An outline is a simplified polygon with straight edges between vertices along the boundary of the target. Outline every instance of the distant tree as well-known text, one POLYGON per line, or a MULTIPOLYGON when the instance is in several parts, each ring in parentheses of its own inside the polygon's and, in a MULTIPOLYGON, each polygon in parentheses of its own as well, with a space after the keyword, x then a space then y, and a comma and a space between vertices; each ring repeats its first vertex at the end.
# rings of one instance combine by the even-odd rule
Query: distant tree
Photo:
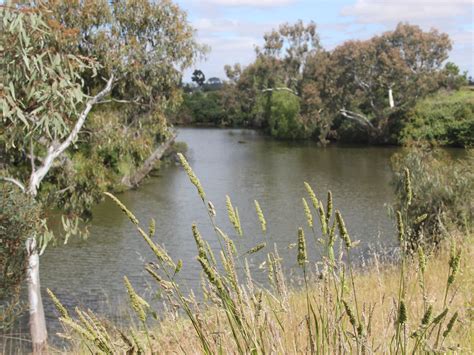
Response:
POLYGON ((193 73, 192 75, 192 79, 191 80, 196 83, 199 87, 202 87, 205 82, 205 77, 204 73, 200 70, 196 69, 193 73))
POLYGON ((208 84, 213 85, 219 85, 223 82, 219 79, 221 78, 214 77, 212 77, 207 80, 208 84))
POLYGON ((440 85, 448 90, 459 90, 463 86, 468 84, 467 72, 461 73, 460 68, 456 64, 451 62, 447 62, 444 67, 440 74, 440 85))
MULTIPOLYGON (((309 57, 321 49, 320 41, 316 29, 316 25, 313 21, 306 25, 300 20, 294 24, 290 24, 286 23, 280 26, 278 30, 274 30, 264 35, 264 44, 262 48, 256 47, 257 56, 268 68, 268 75, 275 80, 267 79, 270 81, 282 81, 277 84, 283 85, 286 89, 293 90, 296 94, 300 89, 299 85, 302 78, 303 70, 309 57)), ((269 85, 267 89, 274 89, 278 90, 278 87, 269 85)))

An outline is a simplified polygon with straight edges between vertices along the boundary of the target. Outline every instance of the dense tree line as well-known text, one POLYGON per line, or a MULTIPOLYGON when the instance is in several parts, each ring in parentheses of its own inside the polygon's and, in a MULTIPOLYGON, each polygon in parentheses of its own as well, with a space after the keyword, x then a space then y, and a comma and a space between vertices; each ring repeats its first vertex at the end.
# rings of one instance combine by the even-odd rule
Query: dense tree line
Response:
POLYGON ((452 45, 448 35, 434 30, 424 31, 417 26, 401 23, 394 29, 366 40, 350 40, 329 51, 322 48, 314 22, 307 25, 300 21, 293 25, 285 24, 265 35, 263 47, 256 49, 256 60, 244 68, 238 64, 225 67, 227 79, 221 90, 208 94, 200 92, 187 95, 182 110, 182 117, 192 121, 234 126, 247 126, 263 128, 274 137, 294 139, 312 138, 326 144, 330 139, 358 139, 374 143, 399 143, 400 133, 406 121, 407 115, 420 100, 441 89, 456 90, 466 83, 466 77, 453 62, 445 64, 452 45))

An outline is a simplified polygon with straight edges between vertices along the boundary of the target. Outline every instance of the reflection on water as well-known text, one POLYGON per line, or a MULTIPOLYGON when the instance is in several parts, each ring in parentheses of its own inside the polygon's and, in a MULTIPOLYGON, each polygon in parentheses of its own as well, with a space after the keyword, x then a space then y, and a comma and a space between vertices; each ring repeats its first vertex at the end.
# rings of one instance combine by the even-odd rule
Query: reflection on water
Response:
MULTIPOLYGON (((309 182, 319 196, 325 198, 328 189, 333 192, 335 206, 341 210, 353 239, 361 240, 361 250, 366 250, 369 244, 379 241, 388 245, 392 244, 394 227, 387 214, 386 203, 391 203, 393 196, 389 158, 396 148, 374 147, 335 147, 320 148, 310 143, 293 143, 270 140, 253 131, 239 130, 195 129, 179 129, 179 140, 186 142, 189 148, 187 155, 209 198, 217 208, 217 221, 230 234, 235 236, 225 213, 225 194, 229 195, 239 210, 244 232, 244 238, 235 237, 241 252, 247 250, 263 239, 254 208, 254 198, 259 201, 267 220, 269 240, 277 244, 281 255, 286 257, 286 271, 291 273, 295 266, 295 249, 288 249, 289 244, 295 242, 297 227, 306 225, 301 200, 305 193, 303 181, 309 182)), ((125 294, 122 276, 126 275, 140 292, 150 292, 149 279, 142 270, 144 262, 152 260, 152 255, 129 221, 112 202, 106 201, 95 208, 88 241, 72 241, 68 245, 47 249, 41 264, 42 287, 52 289, 67 307, 79 305, 117 316, 117 304, 125 294)), ((195 221, 212 247, 218 242, 209 226, 206 210, 183 170, 177 164, 161 169, 159 176, 148 179, 138 190, 127 192, 118 196, 137 216, 145 226, 152 217, 156 220, 156 239, 167 248, 172 257, 184 260, 180 283, 197 289, 199 277, 195 246, 191 233, 191 224, 195 221)), ((49 300, 45 300, 49 326, 56 330, 55 313, 49 300)), ((256 267, 263 258, 259 255, 251 257, 251 265, 256 267)), ((257 280, 264 281, 263 271, 257 270, 257 280)))

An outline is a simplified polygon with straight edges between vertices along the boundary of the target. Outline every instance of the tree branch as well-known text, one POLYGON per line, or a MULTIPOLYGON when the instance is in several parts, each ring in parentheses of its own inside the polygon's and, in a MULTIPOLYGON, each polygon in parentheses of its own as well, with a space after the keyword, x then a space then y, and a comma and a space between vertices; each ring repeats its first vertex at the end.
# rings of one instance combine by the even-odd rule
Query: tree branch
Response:
POLYGON ((299 96, 297 92, 289 88, 285 87, 277 87, 275 88, 266 88, 261 91, 262 93, 266 92, 281 91, 287 91, 291 93, 296 96, 299 96))
POLYGON ((0 177, 0 180, 6 181, 14 184, 19 187, 22 191, 23 193, 26 190, 24 185, 18 180, 13 178, 7 177, 0 177))
POLYGON ((339 112, 345 117, 353 120, 364 126, 369 129, 374 130, 375 128, 372 123, 368 120, 368 118, 361 114, 344 109, 341 109, 339 112))
POLYGON ((173 131, 168 139, 159 146, 155 150, 136 171, 123 177, 122 182, 125 186, 134 187, 138 186, 141 181, 151 172, 155 165, 157 161, 159 161, 168 150, 175 140, 177 135, 175 131, 173 131))
POLYGON ((124 100, 114 99, 110 99, 108 100, 102 100, 97 102, 97 104, 110 103, 110 102, 123 103, 128 103, 139 104, 139 103, 138 99, 132 101, 130 100, 124 100))
POLYGON ((30 195, 35 196, 37 193, 38 188, 41 182, 50 169, 55 159, 63 153, 76 139, 92 107, 111 91, 114 77, 112 75, 103 90, 89 100, 88 100, 84 109, 80 115, 75 125, 67 138, 59 145, 52 144, 48 147, 46 156, 44 159, 42 166, 31 174, 27 191, 30 195))

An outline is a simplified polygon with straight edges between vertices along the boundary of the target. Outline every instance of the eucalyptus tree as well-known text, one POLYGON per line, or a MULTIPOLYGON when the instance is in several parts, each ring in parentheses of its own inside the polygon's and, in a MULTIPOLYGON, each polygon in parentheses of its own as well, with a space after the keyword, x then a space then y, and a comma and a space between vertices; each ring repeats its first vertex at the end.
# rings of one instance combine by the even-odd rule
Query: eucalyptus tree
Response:
MULTIPOLYGON (((2 19, 1 26, 0 47, 2 51, 1 65, 3 73, 0 101, 2 113, 1 136, 2 148, 7 160, 3 179, 16 185, 26 194, 36 198, 43 179, 60 157, 76 140, 92 107, 106 96, 112 90, 113 76, 108 78, 102 89, 93 96, 88 96, 82 91, 81 74, 86 70, 90 70, 94 75, 99 65, 91 59, 70 54, 64 51, 59 41, 65 40, 69 33, 63 32, 53 33, 36 10, 24 7, 11 7, 7 5, 1 7, 2 19), (20 164, 28 160, 29 165, 20 164)), ((39 236, 34 234, 26 236, 28 293, 30 309, 30 327, 34 351, 38 352, 46 346, 47 336, 39 282, 39 236)))
POLYGON ((264 35, 264 44, 262 48, 256 48, 257 60, 260 60, 267 64, 269 71, 267 79, 268 81, 266 91, 283 90, 299 95, 300 84, 307 59, 313 54, 318 52, 321 48, 319 36, 316 30, 316 25, 313 21, 306 25, 300 20, 293 24, 286 23, 264 35), (271 86, 272 82, 281 86, 271 86))
MULTIPOLYGON (((163 146, 153 147, 157 143, 173 138, 166 121, 166 113, 180 102, 179 84, 182 69, 192 64, 202 48, 195 42, 193 29, 186 22, 186 14, 170 1, 57 1, 13 1, 0 6, 1 16, 0 48, 1 52, 2 82, 0 89, 0 108, 3 114, 0 127, 1 179, 16 186, 44 208, 58 207, 64 212, 78 216, 87 212, 104 189, 114 187, 103 183, 107 178, 109 162, 84 158, 84 154, 100 150, 105 136, 95 137, 97 126, 89 117, 97 105, 119 105, 126 114, 110 121, 111 127, 118 149, 126 149, 131 130, 134 138, 146 145, 149 159, 144 155, 140 158, 145 164, 136 172, 143 175, 161 153, 163 146), (78 169, 85 162, 91 167, 84 176, 78 175, 78 169), (95 185, 91 189, 75 188, 84 184, 95 185)), ((39 286, 39 254, 48 238, 43 238, 41 229, 25 237, 26 241, 31 335, 35 351, 40 351, 46 344, 47 336, 39 286)))
POLYGON ((338 95, 335 101, 340 114, 365 128, 373 141, 382 142, 389 139, 390 126, 400 120, 402 115, 419 99, 438 89, 440 84, 440 74, 443 62, 448 58, 448 53, 451 48, 451 42, 447 34, 441 33, 433 29, 427 32, 417 26, 401 23, 393 31, 389 31, 365 41, 349 41, 335 48, 331 55, 331 66, 336 70, 334 74, 336 78, 335 82, 343 93, 338 95))

